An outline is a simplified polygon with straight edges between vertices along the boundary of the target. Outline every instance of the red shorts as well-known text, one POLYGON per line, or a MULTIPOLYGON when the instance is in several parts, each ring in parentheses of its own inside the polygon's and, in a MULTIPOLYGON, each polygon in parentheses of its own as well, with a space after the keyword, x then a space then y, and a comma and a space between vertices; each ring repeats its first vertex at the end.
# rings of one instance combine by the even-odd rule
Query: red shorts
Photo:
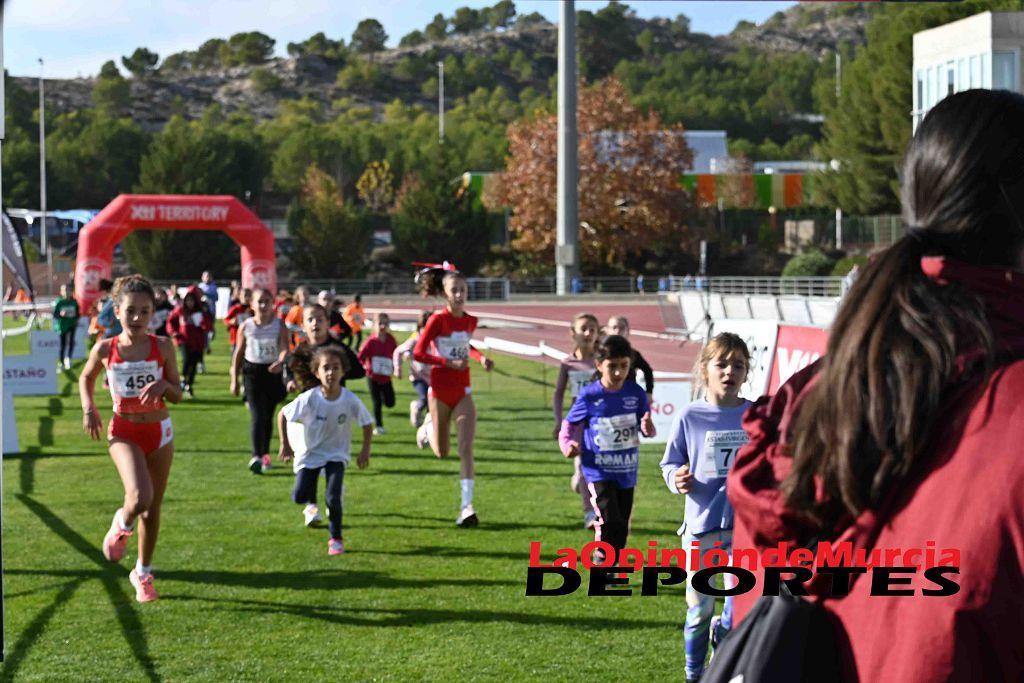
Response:
POLYGON ((115 413, 111 417, 108 426, 108 440, 122 440, 139 446, 145 455, 149 455, 173 440, 172 418, 168 417, 159 422, 153 423, 138 423, 132 422, 115 413))
POLYGON ((433 396, 443 403, 454 409, 463 398, 471 394, 471 387, 467 384, 457 384, 453 385, 430 385, 428 395, 433 396))

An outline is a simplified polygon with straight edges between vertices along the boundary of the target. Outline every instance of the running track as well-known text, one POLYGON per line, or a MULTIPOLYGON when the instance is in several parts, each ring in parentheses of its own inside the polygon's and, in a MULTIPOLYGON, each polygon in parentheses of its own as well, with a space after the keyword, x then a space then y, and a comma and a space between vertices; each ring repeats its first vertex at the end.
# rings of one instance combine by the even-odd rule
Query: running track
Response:
MULTIPOLYGON (((681 346, 679 341, 666 335, 659 306, 655 301, 651 303, 632 301, 590 304, 585 301, 567 302, 495 303, 469 303, 466 310, 482 320, 475 337, 479 339, 489 336, 522 344, 535 346, 542 342, 566 352, 572 351, 569 329, 571 319, 578 312, 589 312, 594 314, 603 326, 611 315, 626 315, 631 325, 631 341, 648 361, 654 370, 674 373, 691 372, 700 346, 691 342, 681 346)), ((420 309, 406 303, 381 306, 368 303, 367 312, 387 311, 396 321, 413 321, 420 309)), ((557 361, 545 356, 544 361, 557 366, 557 361)))

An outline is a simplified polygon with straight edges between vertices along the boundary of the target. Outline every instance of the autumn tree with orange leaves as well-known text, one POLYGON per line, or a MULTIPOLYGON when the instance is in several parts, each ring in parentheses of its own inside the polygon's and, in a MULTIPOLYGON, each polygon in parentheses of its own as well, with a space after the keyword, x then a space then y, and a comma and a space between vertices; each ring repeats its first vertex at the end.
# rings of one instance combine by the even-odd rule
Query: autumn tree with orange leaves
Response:
MULTIPOLYGON (((676 250, 695 252, 701 231, 690 225, 698 220, 689 194, 680 187, 680 176, 691 167, 692 154, 684 139, 681 126, 665 127, 657 113, 644 114, 629 101, 622 83, 613 77, 593 86, 581 89, 578 100, 579 238, 583 271, 621 270, 628 259, 650 252, 676 250)), ((556 194, 557 116, 552 114, 509 125, 509 149, 503 181, 495 184, 494 196, 488 198, 492 207, 499 204, 513 208, 510 228, 515 235, 512 245, 515 250, 534 254, 553 265, 556 240, 556 194)))

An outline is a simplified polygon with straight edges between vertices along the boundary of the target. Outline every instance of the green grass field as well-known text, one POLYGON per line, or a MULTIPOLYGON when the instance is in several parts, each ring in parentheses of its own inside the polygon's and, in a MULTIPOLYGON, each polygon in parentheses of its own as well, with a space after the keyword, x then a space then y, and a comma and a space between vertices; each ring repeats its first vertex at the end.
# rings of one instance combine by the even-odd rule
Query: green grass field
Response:
MULTIPOLYGON (((173 407, 176 450, 154 570, 160 601, 139 606, 126 576, 136 558, 134 539, 119 566, 105 561, 99 547, 123 492, 103 444, 83 435, 75 375, 61 381, 58 397, 18 397, 15 402, 22 455, 5 457, 3 523, 6 654, 0 672, 4 680, 144 681, 427 680, 537 679, 564 680, 661 680, 682 677, 682 621, 685 609, 682 586, 663 588, 658 597, 639 597, 639 574, 631 598, 587 597, 586 585, 568 597, 525 597, 529 542, 541 541, 550 560, 556 547, 580 547, 593 536, 582 529, 579 498, 568 489, 572 466, 556 451, 539 364, 502 356, 492 377, 474 368, 474 391, 480 415, 476 443, 478 529, 457 530, 458 462, 416 449, 406 411, 413 392, 407 382, 396 383, 398 405, 384 416, 388 435, 375 438, 370 468, 346 476, 345 556, 326 555, 327 531, 305 529, 300 508, 290 501, 292 470, 284 465, 261 477, 248 473, 248 411, 228 393, 226 340, 219 336, 193 399, 173 407)), ((644 446, 630 546, 676 547, 683 500, 666 492, 657 467, 661 447, 644 446)), ((8 354, 28 350, 26 337, 7 342, 8 354)), ((104 424, 109 414, 109 395, 97 388, 104 424)), ((364 381, 350 387, 370 406, 364 381)))

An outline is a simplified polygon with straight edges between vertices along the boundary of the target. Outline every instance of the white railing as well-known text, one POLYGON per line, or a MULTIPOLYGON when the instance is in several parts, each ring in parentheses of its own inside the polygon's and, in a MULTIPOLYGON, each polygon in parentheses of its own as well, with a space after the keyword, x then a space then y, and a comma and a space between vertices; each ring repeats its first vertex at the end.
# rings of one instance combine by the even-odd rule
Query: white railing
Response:
POLYGON ((669 291, 710 291, 721 295, 776 296, 836 297, 842 294, 843 277, 714 277, 710 278, 669 276, 669 291))

